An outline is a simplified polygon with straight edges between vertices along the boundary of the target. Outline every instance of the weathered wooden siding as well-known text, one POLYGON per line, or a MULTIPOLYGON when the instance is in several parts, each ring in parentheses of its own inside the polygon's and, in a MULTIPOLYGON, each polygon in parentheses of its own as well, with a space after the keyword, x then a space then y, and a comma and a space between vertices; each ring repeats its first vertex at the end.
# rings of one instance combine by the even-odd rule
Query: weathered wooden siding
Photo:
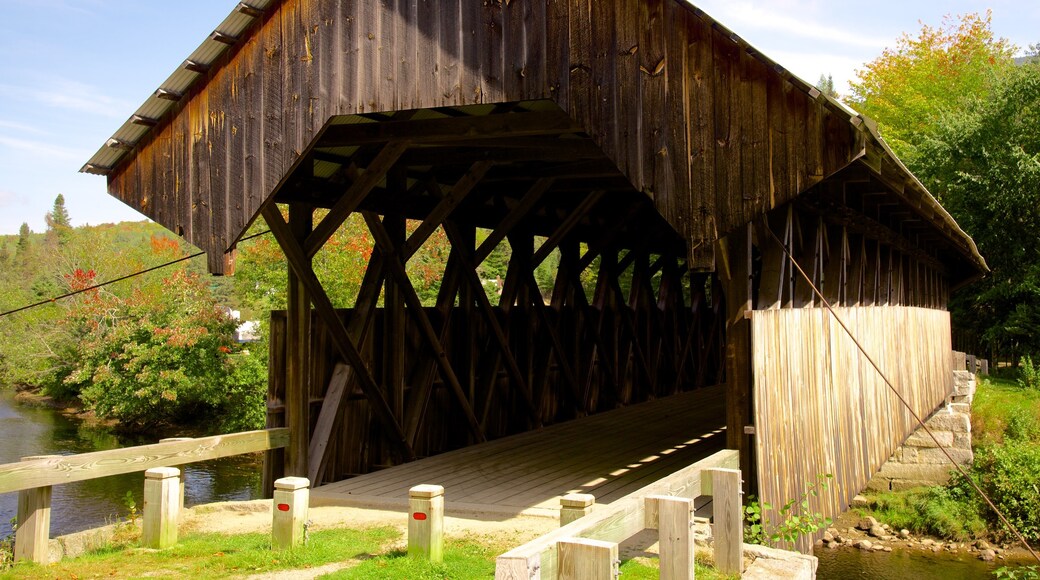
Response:
POLYGON ((211 269, 220 270, 221 255, 273 193, 331 116, 551 98, 579 122, 637 188, 651 196, 662 215, 696 247, 792 197, 846 164, 862 147, 862 135, 843 114, 810 97, 684 2, 673 0, 514 0, 510 2, 471 2, 464 0, 285 0, 183 99, 171 121, 157 127, 109 177, 109 192, 210 253, 211 269))
MULTIPOLYGON (((752 311, 752 329, 756 450, 760 499, 777 507, 800 496, 819 474, 834 474, 828 489, 811 500, 812 509, 832 518, 846 509, 854 496, 918 425, 826 308, 797 308, 752 311)), ((886 306, 835 309, 837 313, 919 416, 925 417, 940 404, 952 388, 952 356, 949 312, 921 308, 886 306)), ((775 510, 766 517, 778 518, 775 510)))

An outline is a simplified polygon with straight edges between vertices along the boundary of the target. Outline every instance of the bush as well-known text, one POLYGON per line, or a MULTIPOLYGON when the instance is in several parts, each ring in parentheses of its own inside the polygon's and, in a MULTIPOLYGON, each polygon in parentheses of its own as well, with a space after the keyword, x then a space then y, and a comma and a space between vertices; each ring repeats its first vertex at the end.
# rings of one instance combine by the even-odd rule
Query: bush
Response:
POLYGON ((1040 368, 1034 366, 1031 356, 1022 356, 1020 363, 1021 368, 1018 382, 1022 387, 1035 390, 1040 390, 1040 368))
MULTIPOLYGON (((1029 541, 1040 541, 1040 446, 1030 439, 1018 439, 1007 437, 1002 445, 985 446, 976 450, 975 463, 971 471, 971 476, 1009 521, 1029 541)), ((1003 526, 995 514, 987 508, 983 511, 993 530, 1002 530, 1003 526)), ((961 480, 954 483, 953 488, 964 494, 974 493, 968 482, 961 480)), ((981 510, 982 501, 979 497, 976 502, 981 510)))
POLYGON ((834 476, 827 474, 818 476, 818 481, 809 484, 800 498, 790 500, 778 509, 777 521, 770 520, 765 514, 773 509, 769 503, 759 503, 755 497, 750 497, 748 505, 744 507, 745 533, 745 541, 753 544, 778 543, 782 542, 795 543, 800 536, 812 534, 832 524, 832 519, 811 510, 810 498, 818 496, 818 490, 826 490, 828 480, 834 476))

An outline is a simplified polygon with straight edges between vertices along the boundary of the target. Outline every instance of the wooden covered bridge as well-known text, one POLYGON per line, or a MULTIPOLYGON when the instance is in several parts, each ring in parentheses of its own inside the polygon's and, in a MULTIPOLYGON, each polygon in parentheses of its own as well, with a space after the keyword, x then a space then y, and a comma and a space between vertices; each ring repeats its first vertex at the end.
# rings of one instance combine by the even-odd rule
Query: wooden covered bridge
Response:
MULTIPOLYGON (((292 436, 283 458, 268 461, 268 475, 306 475, 317 485, 561 423, 651 401, 654 409, 596 423, 599 435, 575 447, 609 462, 622 443, 594 444, 599 436, 654 445, 669 436, 657 428, 669 416, 689 434, 725 427, 724 444, 738 451, 754 492, 777 506, 824 472, 837 478, 817 507, 830 515, 843 508, 916 425, 828 314, 812 285, 835 306, 917 412, 927 416, 952 387, 948 292, 987 269, 972 241, 887 148, 871 123, 792 75, 695 7, 680 0, 250 0, 242 2, 92 158, 83 171, 106 175, 110 193, 207 252, 213 274, 232 273, 236 243, 255 220, 265 220, 290 263, 288 309, 272 314, 269 424, 288 426, 292 436), (364 217, 375 244, 355 306, 336 310, 311 267, 313 257, 352 213, 364 217), (435 304, 422 304, 404 265, 439 227, 452 246, 435 304), (484 291, 476 269, 499 244, 509 244, 511 258, 500 297, 484 291), (560 264, 552 288, 539 288, 532 271, 555 251, 560 264)), ((561 425, 543 431, 542 453, 581 437, 561 425)), ((480 454, 456 451, 454 473, 480 454)), ((536 449, 520 438, 511 449, 536 449)))

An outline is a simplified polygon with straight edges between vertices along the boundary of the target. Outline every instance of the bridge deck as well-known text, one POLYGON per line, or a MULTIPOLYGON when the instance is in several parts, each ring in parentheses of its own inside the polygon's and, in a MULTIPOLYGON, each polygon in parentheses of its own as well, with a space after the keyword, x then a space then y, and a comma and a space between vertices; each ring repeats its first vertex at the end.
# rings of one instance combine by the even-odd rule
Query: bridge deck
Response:
POLYGON ((592 493, 600 504, 609 503, 660 478, 724 448, 725 394, 721 387, 715 386, 588 417, 461 449, 315 488, 311 494, 311 505, 333 505, 406 510, 409 487, 422 483, 444 485, 448 513, 525 514, 551 515, 559 509, 559 497, 569 493, 592 493))

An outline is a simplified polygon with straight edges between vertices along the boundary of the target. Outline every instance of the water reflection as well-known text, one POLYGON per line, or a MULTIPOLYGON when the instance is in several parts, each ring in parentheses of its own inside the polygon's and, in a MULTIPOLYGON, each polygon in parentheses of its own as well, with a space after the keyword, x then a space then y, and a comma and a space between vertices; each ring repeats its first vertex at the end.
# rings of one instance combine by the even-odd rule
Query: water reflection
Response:
POLYGON ((986 563, 969 554, 927 553, 897 549, 890 553, 843 549, 833 550, 823 548, 813 552, 819 559, 817 580, 879 580, 922 580, 931 579, 954 580, 975 580, 993 577, 992 571, 1005 564, 1001 563, 986 563))
MULTIPOLYGON (((0 395, 0 445, 0 463, 17 462, 22 456, 49 454, 66 455, 153 442, 145 440, 121 439, 106 431, 89 428, 51 409, 19 406, 13 401, 13 392, 3 391, 0 395)), ((135 473, 61 485, 53 487, 51 529, 52 537, 99 526, 125 516, 128 512, 125 497, 130 490, 139 509, 142 501, 144 473, 135 473)), ((248 500, 260 497, 261 475, 261 455, 247 455, 207 461, 181 467, 185 480, 185 504, 189 506, 217 501, 248 500)), ((0 537, 11 533, 10 521, 17 514, 17 493, 0 494, 0 537)))

